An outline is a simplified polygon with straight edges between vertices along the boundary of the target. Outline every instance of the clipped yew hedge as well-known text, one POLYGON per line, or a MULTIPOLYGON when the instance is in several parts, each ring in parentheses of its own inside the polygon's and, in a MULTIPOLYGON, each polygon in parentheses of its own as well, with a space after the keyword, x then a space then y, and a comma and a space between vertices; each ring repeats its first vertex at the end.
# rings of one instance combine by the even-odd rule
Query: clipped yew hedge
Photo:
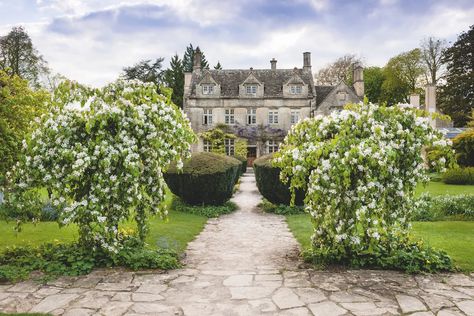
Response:
POLYGON ((244 174, 246 172, 247 166, 247 158, 242 156, 237 155, 233 157, 235 158, 241 162, 241 174, 244 174))
MULTIPOLYGON (((280 173, 280 169, 272 166, 271 160, 273 157, 272 153, 271 155, 265 155, 260 157, 253 162, 253 166, 257 185, 259 191, 265 199, 274 204, 279 204, 290 205, 291 195, 289 188, 289 184, 282 183, 279 178, 280 173)), ((297 205, 303 205, 305 194, 301 189, 296 192, 295 203, 297 205)))
POLYGON ((230 199, 233 193, 234 186, 240 176, 241 168, 241 162, 234 158, 219 154, 204 152, 193 153, 191 158, 185 161, 182 171, 178 171, 175 165, 171 165, 168 171, 164 175, 165 180, 171 192, 178 196, 185 202, 192 205, 221 205, 230 199))

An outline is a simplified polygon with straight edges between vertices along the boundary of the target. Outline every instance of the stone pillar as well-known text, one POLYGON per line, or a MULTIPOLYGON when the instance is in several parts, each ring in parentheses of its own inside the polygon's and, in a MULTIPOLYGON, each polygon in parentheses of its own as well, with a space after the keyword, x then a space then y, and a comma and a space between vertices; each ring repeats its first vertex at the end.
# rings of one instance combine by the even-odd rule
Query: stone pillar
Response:
POLYGON ((304 52, 303 55, 303 71, 311 72, 311 53, 309 52, 304 52))
MULTIPOLYGON (((431 114, 436 112, 436 86, 432 84, 427 84, 425 87, 425 110, 431 114)), ((430 123, 432 127, 436 127, 436 119, 430 119, 430 123)))
POLYGON ((416 94, 411 94, 409 98, 410 98, 410 105, 415 106, 413 107, 419 108, 420 106, 420 95, 416 94))
POLYGON ((276 70, 276 66, 277 60, 274 58, 273 57, 271 61, 270 59, 271 66, 271 70, 276 70))
MULTIPOLYGON (((364 96, 365 91, 364 90, 363 69, 362 65, 358 62, 355 62, 353 66, 353 79, 354 81, 353 86, 357 96, 362 99, 364 96)), ((371 101, 375 101, 373 100, 368 100, 371 101)))

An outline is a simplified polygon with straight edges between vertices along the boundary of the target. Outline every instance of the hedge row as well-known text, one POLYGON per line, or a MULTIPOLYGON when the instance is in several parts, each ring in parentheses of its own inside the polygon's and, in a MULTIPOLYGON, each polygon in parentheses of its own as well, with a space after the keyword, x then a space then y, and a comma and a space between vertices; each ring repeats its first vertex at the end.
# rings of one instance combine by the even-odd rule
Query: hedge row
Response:
POLYGON ((245 157, 236 155, 236 156, 233 157, 235 158, 241 162, 241 174, 244 174, 246 172, 247 166, 247 158, 245 157))
MULTIPOLYGON (((291 195, 288 184, 282 183, 279 178, 280 173, 280 169, 272 166, 271 160, 274 156, 272 154, 268 155, 262 156, 254 161, 253 165, 258 189, 264 198, 274 204, 282 204, 289 205, 291 200, 291 195)), ((296 192, 295 203, 297 205, 303 205, 305 194, 301 189, 296 192)))
POLYGON ((443 182, 447 184, 460 184, 465 185, 467 184, 474 185, 474 167, 469 167, 465 168, 460 168, 450 169, 446 171, 443 175, 443 182))
POLYGON ((228 156, 213 153, 201 152, 199 153, 193 153, 191 158, 185 161, 182 171, 178 171, 175 165, 171 165, 169 169, 164 175, 165 180, 171 192, 178 196, 187 203, 193 205, 200 205, 204 204, 213 205, 219 205, 224 203, 230 199, 233 193, 233 189, 241 173, 242 167, 242 163, 238 160, 228 156))

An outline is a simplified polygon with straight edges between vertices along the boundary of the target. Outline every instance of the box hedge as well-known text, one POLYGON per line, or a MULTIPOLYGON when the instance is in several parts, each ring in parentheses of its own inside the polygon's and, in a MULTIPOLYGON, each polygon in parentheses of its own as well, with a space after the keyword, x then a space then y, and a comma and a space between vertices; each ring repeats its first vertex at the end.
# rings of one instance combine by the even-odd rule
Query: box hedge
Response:
MULTIPOLYGON (((280 169, 272 166, 271 160, 274 156, 272 154, 268 155, 262 156, 254 161, 253 166, 258 189, 264 198, 274 204, 281 204, 290 205, 291 195, 289 188, 289 184, 282 183, 279 178, 280 173, 280 169)), ((303 201, 305 196, 305 191, 298 190, 296 193, 295 202, 296 205, 303 205, 303 201)))
POLYGON ((241 168, 241 162, 234 158, 219 154, 204 152, 199 153, 193 153, 191 158, 184 162, 183 170, 178 172, 175 164, 171 165, 169 169, 164 175, 165 180, 171 192, 178 196, 187 203, 193 205, 200 205, 204 204, 213 205, 219 205, 224 203, 230 199, 233 193, 234 186, 240 176, 241 168))
POLYGON ((453 141, 453 147, 456 152, 457 161, 460 166, 469 167, 474 167, 474 128, 473 128, 465 131, 466 132, 461 133, 455 137, 452 141, 453 141))
POLYGON ((448 169, 442 176, 443 182, 447 184, 453 184, 470 185, 474 185, 474 167, 468 167, 464 168, 460 168, 448 169))
POLYGON ((241 162, 241 174, 244 174, 246 172, 247 166, 247 158, 243 157, 244 156, 235 155, 234 158, 235 158, 241 162))

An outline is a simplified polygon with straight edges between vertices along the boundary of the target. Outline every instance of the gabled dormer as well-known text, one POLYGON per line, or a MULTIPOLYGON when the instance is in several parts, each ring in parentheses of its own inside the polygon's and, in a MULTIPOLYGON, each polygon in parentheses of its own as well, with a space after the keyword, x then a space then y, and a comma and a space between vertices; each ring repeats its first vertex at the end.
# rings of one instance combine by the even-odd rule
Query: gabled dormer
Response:
POLYGON ((202 78, 196 85, 196 96, 198 97, 209 98, 220 97, 221 93, 221 87, 212 76, 210 72, 207 70, 205 70, 202 78))
POLYGON ((258 80, 255 76, 253 72, 253 71, 252 67, 250 73, 247 77, 239 86, 239 97, 244 98, 254 98, 263 97, 264 93, 264 84, 258 80))
POLYGON ((308 86, 298 74, 297 70, 295 67, 293 75, 288 81, 284 83, 282 87, 283 93, 283 97, 288 98, 306 98, 308 95, 308 86))
POLYGON ((330 92, 328 92, 326 96, 321 96, 317 95, 316 98, 322 98, 324 99, 316 101, 318 105, 317 112, 320 113, 328 114, 335 110, 342 110, 347 103, 357 103, 361 101, 352 87, 348 86, 344 81, 340 81, 336 86, 333 86, 330 92))

